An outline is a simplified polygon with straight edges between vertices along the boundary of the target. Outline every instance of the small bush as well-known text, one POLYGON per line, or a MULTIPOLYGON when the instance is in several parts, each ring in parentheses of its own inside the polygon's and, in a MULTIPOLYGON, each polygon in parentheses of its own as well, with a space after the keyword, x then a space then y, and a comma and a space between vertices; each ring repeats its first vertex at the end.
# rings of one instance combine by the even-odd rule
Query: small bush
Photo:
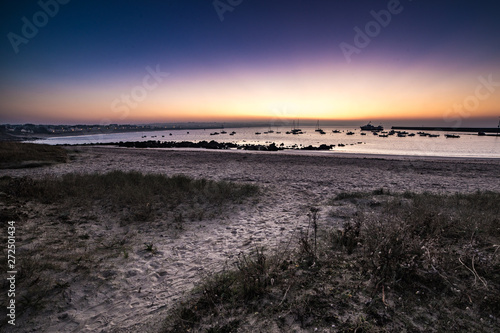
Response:
POLYGON ((353 221, 354 220, 349 220, 344 223, 342 230, 341 228, 331 232, 331 236, 332 244, 344 248, 348 254, 352 254, 354 250, 358 245, 360 241, 361 223, 359 220, 353 221))
POLYGON ((499 257, 496 250, 500 239, 500 229, 498 225, 500 210, 500 194, 489 192, 471 194, 439 195, 426 193, 419 195, 398 196, 385 204, 381 214, 360 217, 357 222, 362 225, 360 239, 366 256, 364 260, 365 266, 376 283, 382 282, 390 286, 411 286, 417 284, 428 284, 434 288, 455 287, 460 285, 464 288, 469 288, 471 284, 480 289, 488 286, 488 282, 498 278, 498 269, 499 257))
POLYGON ((271 277, 270 276, 270 265, 268 261, 268 258, 265 254, 263 248, 257 248, 253 254, 251 255, 240 254, 239 259, 236 264, 238 270, 237 271, 238 284, 241 289, 241 295, 243 299, 250 300, 265 293, 266 289, 270 284, 271 277))

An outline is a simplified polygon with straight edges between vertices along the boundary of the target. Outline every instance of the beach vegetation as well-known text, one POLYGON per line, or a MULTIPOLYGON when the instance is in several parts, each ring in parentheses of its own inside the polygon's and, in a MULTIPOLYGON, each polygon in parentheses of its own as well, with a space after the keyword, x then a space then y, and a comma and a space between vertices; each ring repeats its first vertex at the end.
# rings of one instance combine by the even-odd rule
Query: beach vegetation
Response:
MULTIPOLYGON (((218 274, 213 274, 193 290, 190 296, 169 311, 162 332, 190 331, 195 332, 220 330, 246 332, 271 330, 282 331, 384 332, 391 331, 434 332, 450 331, 463 332, 494 332, 498 326, 500 307, 500 192, 479 192, 464 194, 406 193, 384 193, 384 197, 380 205, 372 206, 356 203, 360 214, 345 219, 341 227, 329 228, 319 220, 330 216, 310 215, 308 237, 303 232, 295 241, 296 246, 289 248, 287 252, 256 250, 240 256, 235 264, 218 274), (314 218, 320 230, 314 231, 314 218)), ((367 199, 383 193, 366 192, 361 196, 367 199)), ((342 200, 351 205, 351 197, 347 196, 342 200)))
POLYGON ((24 143, 9 141, 0 141, 0 169, 15 168, 23 168, 36 167, 58 163, 63 163, 68 161, 69 157, 68 151, 61 147, 43 144, 24 143))
POLYGON ((258 191, 257 186, 249 184, 239 184, 223 181, 215 181, 203 179, 195 179, 182 175, 167 176, 160 174, 145 174, 135 171, 126 172, 120 171, 112 171, 104 174, 97 173, 89 174, 70 173, 59 176, 49 176, 39 179, 34 179, 30 177, 3 179, 2 184, 8 194, 27 200, 32 200, 47 204, 56 204, 68 207, 78 206, 87 208, 96 205, 108 207, 112 212, 121 215, 123 221, 150 221, 161 218, 178 224, 185 220, 184 216, 197 217, 201 216, 199 210, 203 208, 203 216, 216 216, 222 212, 224 203, 240 203, 247 197, 256 195, 258 191))
POLYGON ((337 201, 348 200, 354 202, 358 199, 369 198, 374 196, 389 195, 392 193, 387 189, 381 188, 374 190, 370 192, 357 191, 347 192, 344 191, 339 193, 333 197, 329 198, 328 200, 328 204, 331 205, 336 205, 337 201))
POLYGON ((145 251, 151 252, 155 252, 156 251, 153 243, 149 242, 149 243, 147 242, 143 244, 145 245, 145 251))
MULTIPOLYGON (((139 172, 112 171, 107 173, 80 174, 72 173, 59 176, 51 176, 14 178, 6 176, 0 178, 0 219, 7 221, 14 220, 19 231, 16 235, 16 251, 20 258, 16 264, 16 297, 19 301, 16 314, 20 318, 26 318, 71 303, 72 289, 75 284, 94 283, 100 286, 118 276, 120 271, 113 266, 134 259, 143 252, 157 254, 163 235, 177 236, 182 230, 177 225, 191 222, 191 217, 199 217, 202 210, 205 218, 221 219, 231 214, 231 207, 244 202, 250 197, 258 197, 259 189, 256 185, 192 178, 181 175, 168 176, 159 174, 143 174, 139 172), (158 234, 151 233, 139 240, 144 231, 154 227, 158 234)), ((7 260, 0 263, 0 268, 7 272, 7 260)), ((7 236, 5 232, 0 239, 7 245, 7 236)))

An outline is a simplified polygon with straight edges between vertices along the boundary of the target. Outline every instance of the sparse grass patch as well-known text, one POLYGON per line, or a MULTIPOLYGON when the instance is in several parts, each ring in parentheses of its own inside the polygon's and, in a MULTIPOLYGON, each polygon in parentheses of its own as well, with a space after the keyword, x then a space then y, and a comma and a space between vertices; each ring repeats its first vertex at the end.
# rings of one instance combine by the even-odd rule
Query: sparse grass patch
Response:
POLYGON ((66 150, 60 147, 42 144, 25 143, 5 141, 0 141, 0 169, 5 168, 13 168, 34 167, 56 163, 65 163, 68 159, 68 154, 66 150))
POLYGON ((336 201, 353 199, 357 199, 365 197, 366 197, 370 194, 363 192, 342 192, 338 194, 333 198, 331 200, 332 203, 336 201))
POLYGON ((366 253, 366 267, 376 282, 396 287, 416 287, 420 284, 429 283, 429 288, 454 288, 459 285, 470 290, 471 285, 482 296, 489 289, 487 280, 499 287, 494 281, 499 281, 500 277, 498 269, 499 259, 496 250, 500 241, 500 194, 491 192, 478 192, 473 194, 458 194, 449 196, 426 193, 414 196, 410 200, 397 196, 385 204, 381 213, 375 216, 363 216, 359 221, 362 225, 361 242, 366 253))
POLYGON ((231 331, 248 332, 263 330, 272 327, 281 331, 301 330, 306 331, 367 332, 408 331, 415 332, 468 331, 489 332, 498 328, 500 308, 500 194, 491 192, 449 195, 405 193, 399 194, 378 191, 364 194, 355 194, 354 197, 370 198, 375 195, 386 195, 376 208, 360 202, 357 206, 361 213, 345 222, 342 230, 328 233, 318 233, 317 247, 311 234, 297 238, 296 248, 285 254, 266 254, 258 251, 239 259, 235 269, 216 274, 196 289, 187 302, 178 305, 168 316, 163 332, 175 332, 183 330, 195 332, 214 331, 222 327, 231 327, 231 331), (315 262, 310 265, 301 264, 310 260, 313 256, 315 262))
POLYGON ((157 250, 155 249, 157 248, 155 248, 153 243, 144 243, 145 249, 144 247, 145 251, 149 252, 153 254, 155 254, 157 250))
POLYGON ((203 284, 193 289, 193 297, 182 303, 172 311, 164 326, 164 332, 198 331, 211 332, 225 331, 230 328, 229 332, 237 331, 240 321, 237 317, 252 309, 260 309, 259 301, 268 294, 271 287, 275 282, 276 271, 279 267, 273 259, 266 255, 264 248, 256 248, 251 254, 240 254, 233 269, 226 269, 220 273, 207 276, 203 284))
POLYGON ((352 202, 356 202, 357 198, 358 199, 368 198, 374 196, 386 195, 390 195, 391 193, 388 189, 380 188, 381 189, 377 189, 370 192, 362 192, 358 191, 350 192, 341 192, 334 197, 328 199, 327 204, 330 205, 336 205, 338 201, 347 200, 352 202))
POLYGON ((183 222, 185 216, 200 216, 200 212, 190 213, 190 206, 194 203, 206 205, 204 214, 212 209, 220 213, 222 204, 231 202, 239 203, 249 196, 255 196, 258 192, 257 186, 252 185, 202 179, 195 179, 182 175, 169 177, 159 174, 148 174, 144 175, 138 172, 113 171, 105 174, 81 174, 73 173, 64 175, 60 177, 47 177, 39 180, 35 180, 28 177, 3 180, 3 187, 7 193, 26 200, 36 200, 45 204, 64 203, 69 206, 88 206, 98 203, 103 206, 109 206, 113 212, 120 212, 123 216, 124 221, 151 221, 163 215, 177 223, 183 222), (179 212, 175 210, 182 208, 179 212))
MULTIPOLYGON (((118 276, 115 266, 129 260, 142 249, 148 254, 162 254, 158 250, 161 240, 154 232, 149 232, 150 238, 144 238, 140 243, 134 238, 153 226, 167 235, 171 230, 175 236, 178 231, 171 228, 172 223, 178 230, 191 218, 218 217, 230 213, 231 206, 259 193, 258 186, 189 178, 181 175, 169 177, 157 174, 143 174, 136 172, 113 171, 105 174, 67 174, 60 177, 46 177, 41 179, 0 177, 0 188, 1 196, 0 215, 1 221, 16 220, 16 247, 17 258, 16 297, 19 301, 16 311, 20 322, 27 317, 39 315, 49 307, 53 309, 67 306, 70 302, 73 283, 78 284, 85 281, 94 286, 104 286, 118 276)), ((7 235, 0 233, 2 242, 7 245, 7 235)), ((0 262, 0 268, 7 272, 6 261, 0 262)), ((0 320, 0 327, 4 324, 5 318, 0 320)))

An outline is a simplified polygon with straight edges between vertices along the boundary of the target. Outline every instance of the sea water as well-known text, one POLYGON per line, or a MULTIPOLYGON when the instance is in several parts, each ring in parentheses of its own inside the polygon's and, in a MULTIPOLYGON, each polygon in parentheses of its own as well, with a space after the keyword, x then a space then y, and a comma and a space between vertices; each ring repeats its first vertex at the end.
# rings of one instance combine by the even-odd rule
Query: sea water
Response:
POLYGON ((479 136, 475 133, 433 131, 428 133, 439 134, 439 137, 420 136, 414 131, 406 131, 410 133, 415 133, 415 136, 398 137, 397 134, 386 137, 381 137, 369 131, 362 131, 358 128, 343 126, 335 127, 321 127, 326 134, 315 131, 315 127, 301 127, 303 134, 286 134, 290 127, 253 127, 214 129, 184 129, 89 135, 77 136, 55 137, 34 141, 38 143, 52 144, 67 144, 74 145, 81 144, 104 143, 135 141, 189 141, 193 142, 206 141, 229 142, 242 145, 247 144, 262 144, 268 145, 272 143, 289 149, 311 146, 317 147, 323 144, 336 146, 326 152, 369 154, 453 157, 500 158, 500 136, 479 136), (461 138, 446 138, 445 134, 457 134, 461 138), (355 133, 347 136, 347 132, 355 133), (339 129, 340 133, 332 132, 339 129), (221 130, 228 133, 220 134, 221 130), (234 135, 229 134, 234 131, 234 135))

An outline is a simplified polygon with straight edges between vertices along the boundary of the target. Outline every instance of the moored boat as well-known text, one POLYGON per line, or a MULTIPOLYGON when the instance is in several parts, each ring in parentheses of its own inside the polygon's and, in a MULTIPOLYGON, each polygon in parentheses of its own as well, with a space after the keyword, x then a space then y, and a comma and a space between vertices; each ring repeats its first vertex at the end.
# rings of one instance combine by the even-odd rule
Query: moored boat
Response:
POLYGON ((367 125, 361 126, 360 125, 361 130, 374 131, 382 131, 383 129, 383 127, 381 125, 377 126, 373 126, 370 121, 367 125))
POLYGON ((327 134, 320 128, 319 121, 318 119, 317 124, 315 131, 320 133, 321 134, 327 134))

